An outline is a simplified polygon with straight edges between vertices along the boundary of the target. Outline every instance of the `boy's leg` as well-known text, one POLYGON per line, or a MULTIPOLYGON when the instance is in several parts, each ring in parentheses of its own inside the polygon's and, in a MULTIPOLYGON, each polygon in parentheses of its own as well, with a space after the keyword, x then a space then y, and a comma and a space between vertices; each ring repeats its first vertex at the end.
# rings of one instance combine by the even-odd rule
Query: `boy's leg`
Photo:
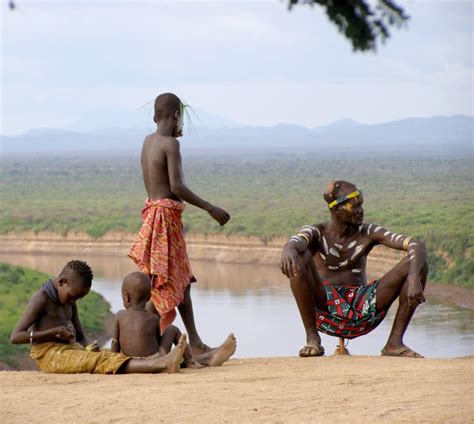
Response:
POLYGON ((175 373, 179 372, 181 363, 183 359, 184 351, 187 345, 186 342, 186 335, 181 335, 181 336, 175 348, 165 356, 152 357, 154 359, 144 359, 132 358, 125 364, 121 370, 122 373, 159 373, 163 372, 170 373, 175 373))
POLYGON ((226 362, 236 351, 236 339, 234 334, 230 334, 227 338, 222 345, 210 351, 197 355, 193 357, 198 363, 203 364, 209 366, 219 366, 226 362))
MULTIPOLYGON (((167 353, 171 351, 173 345, 177 345, 182 334, 180 330, 174 325, 169 325, 163 333, 161 337, 160 347, 159 348, 160 352, 167 353)), ((187 368, 202 368, 202 366, 193 359, 192 353, 189 345, 186 345, 183 355, 184 360, 187 368)))
POLYGON ((169 325, 166 329, 161 336, 160 349, 165 353, 169 353, 173 346, 177 344, 181 336, 181 332, 175 325, 169 325))
POLYGON ((182 302, 178 307, 179 312, 186 329, 187 333, 189 337, 189 343, 191 350, 194 355, 204 353, 213 349, 203 343, 197 331, 194 319, 193 307, 192 303, 191 294, 191 284, 189 284, 185 291, 184 298, 182 302))

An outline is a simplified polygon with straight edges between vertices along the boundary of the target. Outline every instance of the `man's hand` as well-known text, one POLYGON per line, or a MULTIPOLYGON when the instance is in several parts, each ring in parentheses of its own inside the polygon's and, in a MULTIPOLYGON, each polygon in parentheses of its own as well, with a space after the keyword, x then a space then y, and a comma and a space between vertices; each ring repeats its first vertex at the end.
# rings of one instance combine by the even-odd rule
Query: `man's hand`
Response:
POLYGON ((408 301, 410 307, 415 308, 421 303, 425 302, 425 297, 423 291, 423 287, 420 280, 419 276, 409 273, 407 277, 408 287, 407 293, 408 301))
POLYGON ((230 215, 224 210, 220 208, 215 206, 211 206, 208 212, 214 220, 215 220, 222 226, 226 224, 229 220, 230 219, 230 215))
POLYGON ((67 326, 60 326, 62 327, 57 327, 55 330, 55 337, 56 337, 64 341, 69 343, 73 341, 75 337, 75 333, 67 326))
POLYGON ((299 264, 301 261, 301 256, 297 251, 293 242, 288 242, 284 247, 282 252, 281 261, 280 267, 282 272, 286 277, 291 278, 295 277, 301 272, 299 264))

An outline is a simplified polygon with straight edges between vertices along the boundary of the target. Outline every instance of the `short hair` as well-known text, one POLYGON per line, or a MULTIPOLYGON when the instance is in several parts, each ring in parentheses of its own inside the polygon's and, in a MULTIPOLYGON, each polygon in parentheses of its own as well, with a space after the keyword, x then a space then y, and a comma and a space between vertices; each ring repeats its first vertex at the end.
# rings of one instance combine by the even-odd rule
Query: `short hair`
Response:
POLYGON ((148 300, 150 296, 151 290, 151 281, 148 275, 140 271, 136 271, 129 274, 124 278, 122 286, 122 290, 128 291, 131 298, 134 303, 140 302, 144 300, 148 300))
POLYGON ((61 272, 60 276, 69 271, 72 272, 77 276, 78 276, 81 281, 85 287, 90 288, 92 284, 93 277, 93 273, 89 265, 85 262, 78 260, 70 260, 65 266, 61 272))
POLYGON ((154 121, 157 122, 162 119, 172 117, 175 113, 181 111, 181 101, 175 94, 171 93, 163 93, 156 97, 154 104, 154 121))
POLYGON ((357 189, 356 185, 350 182, 345 181, 341 180, 329 181, 327 188, 326 193, 323 194, 324 199, 328 204, 335 200, 343 195, 349 194, 351 192, 357 189))

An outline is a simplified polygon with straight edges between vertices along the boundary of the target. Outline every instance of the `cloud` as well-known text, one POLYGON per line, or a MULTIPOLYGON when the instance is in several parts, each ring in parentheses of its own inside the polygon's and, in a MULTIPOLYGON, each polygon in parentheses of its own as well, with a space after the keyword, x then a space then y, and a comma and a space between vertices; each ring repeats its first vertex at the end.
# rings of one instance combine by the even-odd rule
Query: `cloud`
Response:
POLYGON ((321 8, 299 7, 288 13, 284 2, 267 1, 261 2, 165 2, 117 1, 86 2, 65 0, 53 2, 22 1, 18 12, 2 15, 2 125, 5 132, 25 131, 29 126, 60 126, 91 113, 112 113, 116 111, 134 110, 162 91, 175 91, 196 107, 245 123, 270 125, 285 122, 315 126, 346 117, 368 122, 376 122, 414 115, 472 113, 472 24, 468 25, 470 8, 458 3, 405 3, 411 18, 408 29, 397 31, 376 54, 354 54, 349 44, 328 21, 321 8))

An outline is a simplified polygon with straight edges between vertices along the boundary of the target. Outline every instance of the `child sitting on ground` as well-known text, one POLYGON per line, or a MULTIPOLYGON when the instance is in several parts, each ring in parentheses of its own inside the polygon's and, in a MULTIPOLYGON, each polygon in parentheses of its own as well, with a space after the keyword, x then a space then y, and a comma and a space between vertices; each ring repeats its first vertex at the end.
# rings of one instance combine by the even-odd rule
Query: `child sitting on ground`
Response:
MULTIPOLYGON (((168 326, 162 334, 160 334, 160 319, 158 315, 148 312, 145 307, 151 296, 151 282, 149 277, 141 272, 133 272, 125 277, 122 286, 122 298, 125 309, 117 312, 111 349, 114 352, 120 352, 131 357, 155 357, 169 353, 173 344, 177 344, 181 336, 180 330, 172 325, 168 326)), ((184 351, 184 366, 190 368, 201 368, 205 366, 220 366, 231 357, 235 351, 235 339, 232 333, 220 347, 193 357, 188 345, 184 351)))
POLYGON ((121 353, 115 353, 108 350, 100 351, 96 343, 90 344, 85 336, 79 317, 76 301, 89 293, 91 287, 93 276, 91 269, 85 262, 75 260, 67 263, 57 278, 51 279, 43 285, 41 289, 34 293, 27 306, 25 312, 16 325, 11 336, 11 343, 16 344, 25 344, 29 342, 32 346, 30 355, 42 371, 53 373, 98 373, 102 374, 121 373, 156 373, 163 372, 172 373, 179 372, 180 366, 186 346, 185 335, 180 338, 175 349, 165 356, 142 359, 131 358, 121 353))

